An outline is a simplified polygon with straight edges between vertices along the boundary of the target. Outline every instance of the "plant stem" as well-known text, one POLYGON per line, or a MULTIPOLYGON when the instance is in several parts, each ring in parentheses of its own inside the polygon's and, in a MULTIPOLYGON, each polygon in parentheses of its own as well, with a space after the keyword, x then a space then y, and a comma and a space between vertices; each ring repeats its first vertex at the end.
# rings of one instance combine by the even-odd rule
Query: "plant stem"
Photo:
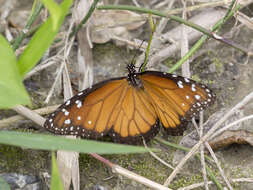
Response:
POLYGON ((71 32, 69 36, 70 38, 76 35, 76 34, 81 28, 88 20, 94 11, 99 0, 94 0, 94 1, 91 6, 88 12, 84 18, 81 22, 82 23, 80 23, 75 27, 74 27, 72 32, 71 32))
POLYGON ((35 10, 33 10, 31 16, 30 16, 24 29, 21 33, 14 41, 12 46, 15 52, 16 48, 17 50, 18 48, 25 37, 25 34, 28 33, 28 32, 32 25, 34 21, 35 21, 43 7, 43 4, 40 2, 34 1, 36 2, 34 3, 38 2, 37 3, 35 10))

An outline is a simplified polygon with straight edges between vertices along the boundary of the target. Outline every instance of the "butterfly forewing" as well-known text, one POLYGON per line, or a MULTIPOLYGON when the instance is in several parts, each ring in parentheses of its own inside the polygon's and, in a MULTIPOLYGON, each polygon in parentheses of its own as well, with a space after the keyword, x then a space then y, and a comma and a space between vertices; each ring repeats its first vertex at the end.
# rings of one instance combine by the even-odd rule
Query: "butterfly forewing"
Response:
POLYGON ((61 106, 53 113, 49 117, 45 122, 44 126, 51 131, 61 134, 69 135, 69 134, 82 136, 89 138, 95 138, 99 137, 102 133, 110 130, 110 126, 106 125, 106 121, 105 121, 112 110, 113 107, 117 102, 123 89, 123 85, 127 82, 125 80, 118 79, 110 80, 99 83, 91 88, 85 90, 79 93, 67 101, 61 106))

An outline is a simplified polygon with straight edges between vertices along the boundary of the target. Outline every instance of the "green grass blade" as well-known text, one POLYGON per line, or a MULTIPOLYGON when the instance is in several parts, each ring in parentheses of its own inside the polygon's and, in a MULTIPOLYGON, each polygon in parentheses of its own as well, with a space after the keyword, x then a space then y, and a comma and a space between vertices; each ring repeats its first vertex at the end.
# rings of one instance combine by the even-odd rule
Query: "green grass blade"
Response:
POLYGON ((45 6, 49 11, 52 18, 53 28, 53 30, 57 30, 57 26, 60 20, 62 14, 62 10, 60 6, 57 6, 59 5, 55 2, 53 1, 55 0, 41 0, 45 6))
POLYGON ((55 153, 53 151, 52 156, 52 168, 51 181, 50 190, 63 190, 63 187, 60 176, 57 164, 55 157, 55 153))
POLYGON ((53 150, 51 151, 60 150, 73 151, 85 153, 111 154, 132 153, 141 153, 148 151, 143 147, 134 146, 118 144, 101 142, 89 140, 73 139, 69 139, 64 137, 58 136, 35 134, 21 132, 7 131, 0 131, 0 144, 4 144, 28 148, 44 150, 53 150))
POLYGON ((15 55, 10 45, 6 39, 1 35, 0 36, 0 109, 5 108, 10 108, 18 104, 29 104, 30 102, 29 97, 22 82, 22 77, 21 77, 18 69, 15 55))
POLYGON ((5 180, 0 177, 0 190, 10 190, 10 186, 9 185, 5 180))

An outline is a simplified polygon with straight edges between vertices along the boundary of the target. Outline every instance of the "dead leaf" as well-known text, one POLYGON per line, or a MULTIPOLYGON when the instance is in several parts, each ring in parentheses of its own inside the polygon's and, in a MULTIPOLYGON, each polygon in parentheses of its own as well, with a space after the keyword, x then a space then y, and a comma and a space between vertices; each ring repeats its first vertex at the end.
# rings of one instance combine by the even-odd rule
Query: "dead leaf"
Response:
POLYGON ((130 37, 129 31, 134 30, 138 28, 143 25, 146 21, 146 16, 124 10, 104 10, 100 11, 95 11, 93 15, 93 19, 91 25, 90 24, 91 32, 90 31, 91 35, 92 42, 99 43, 105 43, 112 39, 113 36, 119 36, 123 38, 129 39, 130 37))
POLYGON ((253 133, 245 130, 229 130, 224 132, 210 141, 209 142, 209 143, 213 150, 214 149, 223 148, 235 143, 238 144, 251 144, 249 145, 253 146, 253 133))

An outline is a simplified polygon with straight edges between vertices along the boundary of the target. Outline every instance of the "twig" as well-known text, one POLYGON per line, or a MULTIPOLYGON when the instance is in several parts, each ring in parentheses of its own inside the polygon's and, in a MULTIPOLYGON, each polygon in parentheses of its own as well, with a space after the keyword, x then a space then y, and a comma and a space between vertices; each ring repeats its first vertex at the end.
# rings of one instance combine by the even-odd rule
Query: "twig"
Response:
MULTIPOLYGON (((206 9, 212 7, 225 6, 230 3, 231 3, 231 0, 222 0, 218 1, 210 2, 207 1, 206 3, 202 3, 195 5, 191 6, 187 6, 186 8, 188 12, 197 10, 202 9, 206 9)), ((169 14, 181 14, 179 13, 183 12, 183 8, 176 8, 172 9, 168 9, 166 12, 169 14)), ((155 6, 156 9, 160 9, 160 6, 155 6)))
MULTIPOLYGON (((208 184, 207 181, 208 183, 207 175, 206 166, 204 154, 204 145, 201 145, 200 150, 200 155, 202 167, 203 178, 204 180, 205 189, 208 190, 209 190, 208 184)), ((201 139, 203 135, 203 111, 201 111, 200 114, 200 123, 199 127, 200 129, 199 138, 201 139)))
MULTIPOLYGON (((178 190, 190 190, 198 188, 204 186, 204 185, 203 181, 202 183, 198 183, 190 185, 186 187, 179 188, 178 190)), ((240 178, 236 179, 232 179, 230 180, 234 183, 240 182, 244 182, 253 183, 253 178, 240 178)), ((208 184, 213 184, 213 183, 212 181, 208 181, 208 184)))
POLYGON ((151 155, 152 156, 164 165, 169 168, 173 169, 175 168, 160 158, 153 152, 152 152, 146 144, 146 143, 143 139, 143 143, 145 147, 151 155))
MULTIPOLYGON (((168 20, 167 18, 162 18, 158 24, 156 31, 154 35, 156 37, 160 36, 165 28, 167 24, 168 20)), ((175 1, 176 0, 169 0, 169 2, 164 1, 160 2, 163 4, 166 2, 166 4, 168 4, 166 9, 169 10, 171 10, 173 5, 175 1)), ((156 5, 156 9, 160 9, 157 7, 156 5)), ((166 5, 163 5, 163 6, 164 7, 166 5)), ((169 12, 168 14, 170 14, 169 12)))
POLYGON ((53 84, 51 88, 45 101, 45 103, 48 103, 52 95, 57 83, 60 78, 61 77, 64 66, 65 63, 63 62, 57 72, 57 75, 53 84))
POLYGON ((58 63, 59 62, 61 61, 57 61, 58 57, 64 50, 64 48, 60 49, 58 53, 56 53, 58 54, 45 60, 40 64, 32 69, 32 70, 25 75, 24 79, 30 78, 31 76, 40 71, 48 67, 58 63))
POLYGON ((209 190, 208 184, 207 173, 206 169, 206 165, 204 157, 204 147, 205 146, 201 145, 200 150, 200 154, 202 169, 202 173, 204 181, 205 190, 209 190))
POLYGON ((146 50, 146 47, 148 47, 143 44, 141 46, 139 45, 143 42, 141 40, 137 40, 137 39, 134 41, 129 40, 121 37, 120 36, 112 35, 111 34, 111 38, 114 40, 119 40, 117 41, 123 42, 130 46, 143 52, 147 51, 146 50))
MULTIPOLYGON (((17 122, 24 119, 24 117, 20 115, 15 115, 17 116, 13 116, 5 119, 0 120, 0 129, 7 127, 9 128, 12 125, 16 122, 17 122)), ((58 107, 60 106, 58 105, 54 105, 56 106, 51 106, 47 107, 34 110, 31 111, 38 113, 36 114, 38 114, 42 115, 47 114, 52 112, 58 107)), ((29 116, 24 116, 29 119, 30 119, 29 116)))
POLYGON ((154 189, 161 190, 171 190, 171 189, 159 184, 148 179, 142 176, 138 175, 137 174, 130 171, 126 169, 114 164, 108 160, 104 158, 97 154, 89 154, 93 157, 102 162, 106 165, 110 167, 112 170, 112 171, 116 173, 124 176, 128 178, 136 181, 144 185, 154 189))
POLYGON ((44 126, 43 125, 45 121, 45 119, 41 116, 35 112, 21 105, 18 105, 13 108, 12 109, 14 110, 21 115, 22 115, 27 118, 28 118, 40 126, 44 126))
MULTIPOLYGON (((188 35, 186 31, 186 27, 187 26, 183 25, 180 32, 181 32, 181 57, 183 57, 189 50, 189 42, 188 35)), ((189 60, 187 59, 182 65, 182 69, 181 67, 182 72, 182 76, 190 78, 191 77, 190 68, 189 60)), ((187 20, 186 4, 185 0, 181 0, 183 5, 182 19, 187 20)))
POLYGON ((208 150, 209 151, 217 166, 222 177, 230 190, 233 190, 233 188, 230 183, 227 177, 226 177, 224 172, 220 165, 220 164, 216 156, 208 142, 205 142, 205 145, 208 150))
MULTIPOLYGON (((158 137, 155 137, 155 141, 156 140, 159 142, 174 148, 177 149, 188 152, 192 149, 185 147, 184 147, 177 144, 172 143, 168 141, 166 141, 158 137)), ((205 159, 212 163, 213 162, 212 158, 209 158, 211 157, 205 155, 205 159)), ((197 156, 199 156, 198 154, 197 156)))

